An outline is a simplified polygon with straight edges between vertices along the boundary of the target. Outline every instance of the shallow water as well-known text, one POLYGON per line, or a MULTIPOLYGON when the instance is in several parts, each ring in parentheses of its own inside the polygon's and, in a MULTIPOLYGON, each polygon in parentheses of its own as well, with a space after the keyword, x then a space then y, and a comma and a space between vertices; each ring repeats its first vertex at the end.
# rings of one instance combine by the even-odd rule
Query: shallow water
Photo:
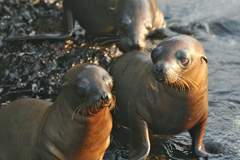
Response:
MULTIPOLYGON (((205 141, 211 141, 218 142, 224 146, 224 154, 214 155, 210 159, 219 160, 240 160, 240 44, 239 46, 240 38, 240 0, 183 0, 159 0, 160 7, 164 13, 169 24, 173 22, 177 25, 190 25, 194 23, 200 24, 204 24, 206 30, 202 30, 195 36, 201 40, 202 40, 209 62, 209 115, 207 131, 205 138, 205 141)), ((179 142, 180 146, 179 150, 181 150, 181 144, 183 147, 188 138, 185 134, 178 137, 178 140, 173 140, 179 142)), ((185 159, 183 157, 179 159, 185 159)))

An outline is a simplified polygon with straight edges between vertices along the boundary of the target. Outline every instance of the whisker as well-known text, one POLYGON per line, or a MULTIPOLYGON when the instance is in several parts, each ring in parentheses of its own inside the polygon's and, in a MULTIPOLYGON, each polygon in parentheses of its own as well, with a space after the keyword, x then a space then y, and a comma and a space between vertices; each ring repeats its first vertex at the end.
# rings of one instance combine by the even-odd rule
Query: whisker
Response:
POLYGON ((200 87, 199 86, 197 83, 190 79, 186 79, 185 77, 180 77, 183 79, 187 82, 189 83, 187 84, 189 84, 196 88, 196 89, 200 87))
POLYGON ((71 116, 71 119, 74 120, 76 115, 82 115, 89 116, 87 115, 91 116, 95 114, 101 109, 100 106, 101 108, 101 104, 102 103, 98 102, 94 104, 89 106, 85 104, 86 105, 79 106, 74 109, 71 116), (86 106, 84 107, 81 106, 86 106))
MULTIPOLYGON (((81 113, 83 109, 79 107, 79 108, 77 111, 78 116, 80 113, 80 111, 81 113)), ((84 113, 83 112, 83 114, 84 114, 84 113)))
POLYGON ((190 87, 186 81, 185 79, 181 78, 180 77, 182 88, 183 86, 184 90, 186 90, 190 91, 190 87))
POLYGON ((74 118, 79 108, 80 107, 76 107, 73 112, 71 118, 73 121, 74 119, 74 118))

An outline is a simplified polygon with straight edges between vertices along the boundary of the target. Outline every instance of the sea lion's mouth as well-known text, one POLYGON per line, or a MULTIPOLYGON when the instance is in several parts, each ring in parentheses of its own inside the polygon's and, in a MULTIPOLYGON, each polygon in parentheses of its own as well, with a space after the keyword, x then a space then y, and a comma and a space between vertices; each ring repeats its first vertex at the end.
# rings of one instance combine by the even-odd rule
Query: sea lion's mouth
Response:
POLYGON ((200 88, 199 87, 198 83, 197 85, 193 80, 190 80, 180 76, 181 75, 177 75, 177 77, 173 80, 170 79, 172 78, 166 77, 156 76, 155 78, 157 82, 161 84, 165 87, 174 89, 180 92, 188 92, 195 88, 196 89, 200 88))
POLYGON ((106 101, 103 101, 101 107, 102 108, 109 107, 107 108, 113 109, 115 106, 116 99, 115 96, 112 96, 110 100, 106 101))
POLYGON ((107 101, 103 101, 101 100, 97 102, 96 103, 91 105, 87 105, 84 107, 80 106, 75 108, 72 114, 72 118, 73 120, 76 115, 88 116, 92 116, 96 114, 102 110, 104 108, 109 108, 109 110, 112 110, 115 106, 116 100, 115 96, 113 96, 107 101))
POLYGON ((164 84, 166 81, 165 77, 160 76, 162 77, 159 76, 155 76, 157 82, 160 83, 164 84))
POLYGON ((167 70, 162 68, 164 67, 154 66, 153 71, 154 78, 155 78, 157 82, 162 84, 166 86, 170 86, 174 87, 173 86, 177 87, 180 79, 179 74, 177 73, 173 70, 167 70))
POLYGON ((176 76, 174 78, 163 73, 159 74, 159 72, 155 70, 153 70, 155 80, 160 84, 164 86, 165 87, 169 88, 173 88, 179 91, 185 90, 185 86, 183 85, 182 84, 180 80, 179 79, 178 75, 174 75, 176 76))
POLYGON ((110 110, 114 108, 116 100, 115 101, 115 96, 111 96, 111 98, 107 100, 101 100, 94 105, 91 105, 89 108, 88 113, 89 115, 93 115, 96 114, 104 108, 109 108, 110 110))
POLYGON ((166 81, 166 75, 163 73, 159 73, 159 72, 156 67, 154 67, 153 72, 153 74, 155 78, 158 83, 165 83, 166 81))

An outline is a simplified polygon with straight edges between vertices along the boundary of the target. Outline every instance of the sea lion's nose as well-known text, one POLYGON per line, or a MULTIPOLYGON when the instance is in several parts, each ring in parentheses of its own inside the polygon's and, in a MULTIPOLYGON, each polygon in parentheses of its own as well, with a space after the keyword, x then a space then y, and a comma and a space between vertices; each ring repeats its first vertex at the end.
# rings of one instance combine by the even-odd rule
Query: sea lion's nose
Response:
POLYGON ((164 65, 162 64, 156 64, 154 67, 154 71, 158 81, 162 82, 165 81, 166 77, 166 70, 164 65))
POLYGON ((156 72, 161 75, 165 74, 164 73, 164 69, 165 71, 164 67, 165 68, 163 64, 157 64, 154 69, 155 71, 156 72))
POLYGON ((142 48, 138 40, 134 40, 131 47, 133 49, 137 49, 138 50, 142 48))
POLYGON ((111 95, 105 92, 105 93, 102 94, 101 99, 102 101, 107 102, 110 100, 111 96, 111 95))
POLYGON ((143 35, 139 34, 135 34, 137 33, 133 34, 131 38, 130 39, 130 45, 131 49, 135 49, 140 50, 144 48, 145 48, 145 39, 143 35))
POLYGON ((133 39, 131 47, 133 49, 141 50, 142 49, 145 47, 145 43, 138 39, 133 39))

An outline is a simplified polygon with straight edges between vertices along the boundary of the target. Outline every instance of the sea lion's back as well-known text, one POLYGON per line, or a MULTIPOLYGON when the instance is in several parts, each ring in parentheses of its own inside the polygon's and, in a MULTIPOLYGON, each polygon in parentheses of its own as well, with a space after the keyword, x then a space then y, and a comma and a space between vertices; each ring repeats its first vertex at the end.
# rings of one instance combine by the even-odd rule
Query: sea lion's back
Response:
POLYGON ((29 154, 32 147, 35 142, 35 137, 39 128, 42 119, 48 108, 52 103, 41 100, 26 98, 28 99, 22 99, 14 101, 8 105, 0 109, 0 159, 6 160, 14 159, 18 159, 23 156, 26 160, 31 159, 29 154))
POLYGON ((132 70, 129 68, 134 68, 138 67, 140 70, 144 67, 142 62, 144 61, 147 64, 151 63, 150 56, 150 54, 148 53, 143 52, 139 51, 134 51, 126 53, 114 61, 111 65, 111 69, 110 71, 113 76, 114 77, 118 76, 120 77, 124 76, 122 74, 126 73, 128 70, 132 70))

